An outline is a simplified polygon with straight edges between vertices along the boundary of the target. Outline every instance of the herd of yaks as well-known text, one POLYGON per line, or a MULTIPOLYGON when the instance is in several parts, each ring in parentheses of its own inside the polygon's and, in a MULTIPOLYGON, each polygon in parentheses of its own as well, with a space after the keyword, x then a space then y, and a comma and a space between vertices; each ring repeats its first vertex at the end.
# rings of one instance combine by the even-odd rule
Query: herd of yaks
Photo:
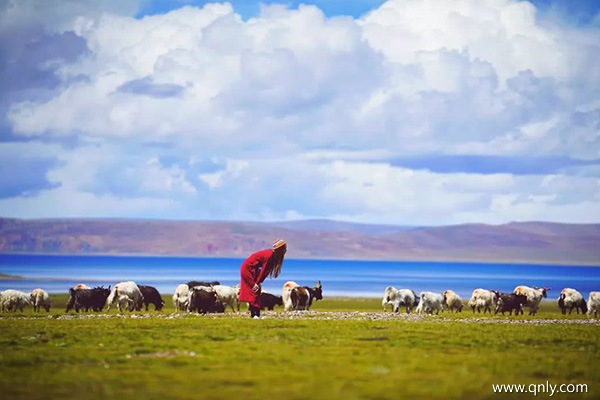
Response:
MULTIPOLYGON (((106 288, 102 286, 90 287, 84 284, 79 284, 69 289, 69 297, 65 311, 102 311, 106 305, 108 312, 114 305, 120 311, 140 311, 144 307, 147 312, 149 305, 153 304, 156 311, 160 311, 164 306, 164 301, 155 286, 139 285, 132 281, 126 281, 106 288)), ((203 313, 223 313, 229 305, 233 311, 240 309, 239 292, 239 284, 235 286, 222 285, 218 282, 190 281, 177 286, 172 298, 174 307, 178 311, 185 311, 203 313)), ((291 280, 284 284, 281 297, 265 292, 261 293, 261 308, 273 310, 276 305, 284 306, 285 311, 300 310, 308 310, 314 301, 322 299, 322 286, 319 280, 315 287, 301 286, 291 280)), ((51 306, 51 299, 48 293, 39 287, 28 293, 11 289, 0 292, 0 307, 2 312, 10 312, 23 311, 26 306, 32 305, 35 312, 45 309, 48 313, 51 306)))
MULTIPOLYGON (((473 312, 487 312, 496 314, 500 312, 504 315, 505 311, 515 315, 524 314, 524 307, 529 308, 529 316, 537 313, 542 299, 547 297, 548 288, 521 286, 516 286, 512 293, 502 293, 498 291, 479 288, 474 290, 467 303, 473 312)), ((426 291, 421 292, 419 296, 411 289, 398 289, 389 285, 384 291, 382 306, 385 312, 387 306, 391 304, 393 312, 398 312, 402 307, 409 314, 415 307, 417 313, 439 314, 439 312, 445 309, 451 312, 461 312, 464 306, 463 301, 453 290, 447 290, 441 293, 426 291)), ((600 291, 590 291, 587 302, 579 291, 571 288, 563 288, 558 298, 558 305, 563 315, 568 311, 570 315, 574 308, 577 313, 592 315, 596 318, 600 312, 600 291)))
MULTIPOLYGON (((115 305, 119 311, 140 311, 144 306, 146 311, 151 303, 158 312, 163 308, 164 302, 158 290, 152 286, 138 285, 132 281, 126 281, 107 288, 102 286, 92 288, 84 284, 79 284, 69 290, 69 297, 65 311, 102 311, 106 305, 108 311, 115 305)), ((234 311, 240 309, 239 292, 239 285, 231 286, 222 285, 218 282, 190 281, 177 286, 172 298, 175 309, 179 311, 206 313, 223 313, 228 306, 234 311)), ((517 315, 525 313, 523 308, 527 307, 531 316, 538 311, 542 299, 547 297, 548 288, 517 286, 512 293, 503 293, 493 290, 475 289, 467 303, 473 312, 506 313, 517 315)), ((398 289, 389 285, 384 291, 382 302, 383 312, 391 304, 393 312, 398 312, 402 309, 409 313, 414 309, 416 313, 439 314, 440 311, 461 312, 464 306, 463 300, 452 290, 436 293, 425 290, 418 295, 411 289, 398 289)), ((261 308, 272 310, 278 305, 284 307, 284 311, 309 310, 313 302, 322 299, 322 286, 319 280, 314 287, 302 286, 290 280, 283 285, 281 297, 265 292, 261 293, 261 308)), ((2 312, 23 311, 25 306, 32 305, 35 312, 45 309, 48 313, 51 306, 50 296, 43 289, 37 288, 30 293, 10 289, 0 292, 0 308, 2 312)), ((579 291, 569 288, 561 289, 558 299, 558 306, 564 314, 573 310, 596 317, 600 314, 600 291, 590 291, 587 302, 579 291)))

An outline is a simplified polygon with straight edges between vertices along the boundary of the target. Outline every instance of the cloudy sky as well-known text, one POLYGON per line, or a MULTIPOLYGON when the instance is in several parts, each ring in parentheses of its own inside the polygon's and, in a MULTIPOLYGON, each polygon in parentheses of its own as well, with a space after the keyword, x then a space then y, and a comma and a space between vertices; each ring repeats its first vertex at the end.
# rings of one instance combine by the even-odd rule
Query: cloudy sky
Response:
POLYGON ((432 0, 325 0, 210 3, 205 1, 99 0, 0 0, 0 216, 22 218, 95 217, 269 221, 315 218, 406 225, 437 225, 473 222, 498 223, 529 220, 584 223, 600 221, 600 1, 432 0))

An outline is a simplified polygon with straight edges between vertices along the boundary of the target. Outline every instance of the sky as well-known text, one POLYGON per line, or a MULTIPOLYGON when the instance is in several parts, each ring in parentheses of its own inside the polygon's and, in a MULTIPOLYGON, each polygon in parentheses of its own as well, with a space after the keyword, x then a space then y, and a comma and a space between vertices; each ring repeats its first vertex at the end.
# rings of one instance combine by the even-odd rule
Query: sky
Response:
POLYGON ((399 0, 235 1, 220 3, 189 0, 0 0, 0 218, 130 218, 180 220, 280 221, 318 218, 354 222, 402 225, 499 224, 517 221, 600 223, 600 1, 543 0, 399 0))

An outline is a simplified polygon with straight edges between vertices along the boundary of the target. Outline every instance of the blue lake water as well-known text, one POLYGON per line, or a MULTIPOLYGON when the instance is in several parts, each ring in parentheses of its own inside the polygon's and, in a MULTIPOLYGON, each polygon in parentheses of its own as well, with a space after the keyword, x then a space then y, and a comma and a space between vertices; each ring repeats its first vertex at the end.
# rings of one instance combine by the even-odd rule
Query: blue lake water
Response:
MULTIPOLYGON (((450 288, 464 298, 469 298, 472 290, 478 287, 510 292, 518 285, 552 287, 548 298, 555 299, 562 288, 569 287, 578 289, 586 298, 590 290, 600 291, 600 267, 515 264, 498 264, 439 262, 316 260, 285 259, 281 275, 276 279, 267 279, 263 285, 264 290, 274 293, 279 293, 284 282, 292 280, 302 285, 314 286, 317 280, 321 281, 325 296, 381 297, 386 286, 391 285, 397 288, 409 288, 419 292, 425 290, 440 292, 450 288)), ((23 276, 23 280, 0 280, 0 290, 15 289, 27 292, 39 286, 51 293, 64 293, 77 283, 108 286, 127 280, 156 287, 163 295, 173 293, 177 285, 192 280, 217 280, 226 285, 234 285, 239 282, 239 269, 243 260, 234 258, 146 257, 17 255, 0 254, 0 273, 23 276)))

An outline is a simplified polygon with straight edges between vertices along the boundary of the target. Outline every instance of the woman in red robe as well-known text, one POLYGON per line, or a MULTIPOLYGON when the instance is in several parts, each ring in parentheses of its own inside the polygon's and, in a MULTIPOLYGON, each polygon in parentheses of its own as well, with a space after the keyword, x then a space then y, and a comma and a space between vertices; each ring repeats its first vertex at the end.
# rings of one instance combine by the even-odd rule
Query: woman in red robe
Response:
POLYGON ((260 318, 260 305, 261 283, 268 277, 275 278, 279 275, 287 248, 287 244, 284 240, 280 239, 273 243, 272 249, 265 249, 254 253, 247 258, 242 264, 240 269, 241 281, 239 299, 241 301, 249 303, 250 315, 251 318, 260 318))

